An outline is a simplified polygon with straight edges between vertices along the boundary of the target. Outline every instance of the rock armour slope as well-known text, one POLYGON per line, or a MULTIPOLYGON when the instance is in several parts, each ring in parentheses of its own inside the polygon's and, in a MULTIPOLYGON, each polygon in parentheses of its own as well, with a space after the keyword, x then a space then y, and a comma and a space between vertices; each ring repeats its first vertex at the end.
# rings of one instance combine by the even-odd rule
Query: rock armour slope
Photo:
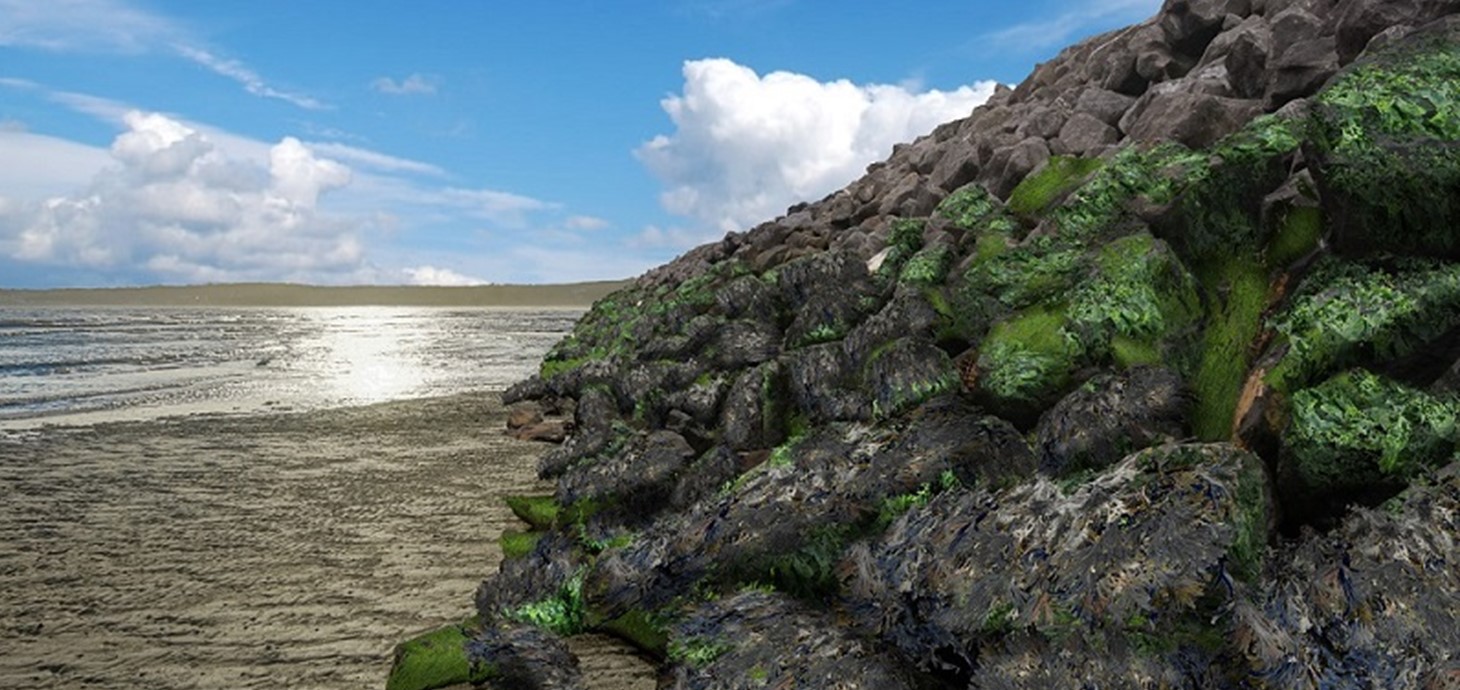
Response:
POLYGON ((475 663, 571 688, 576 676, 528 663, 550 657, 513 644, 524 624, 567 635, 591 628, 625 636, 662 661, 664 687, 1233 688, 1460 687, 1460 470, 1456 463, 1460 383, 1460 2, 1441 0, 1169 0, 1152 20, 1076 44, 970 114, 902 147, 843 191, 689 253, 598 303, 507 401, 557 412, 572 434, 540 464, 559 491, 539 501, 556 513, 532 548, 481 585, 475 663))

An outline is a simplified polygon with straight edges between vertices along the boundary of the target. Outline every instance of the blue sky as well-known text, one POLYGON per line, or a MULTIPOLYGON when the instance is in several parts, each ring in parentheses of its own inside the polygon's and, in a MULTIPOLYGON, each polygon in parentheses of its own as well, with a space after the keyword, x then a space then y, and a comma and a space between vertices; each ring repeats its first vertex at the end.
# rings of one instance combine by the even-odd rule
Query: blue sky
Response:
POLYGON ((369 1, 0 0, 0 287, 98 286, 248 281, 411 284, 536 283, 631 277, 691 247, 772 218, 796 201, 813 200, 843 186, 891 149, 980 104, 997 82, 1014 84, 1072 40, 1149 17, 1160 0, 1029 0, 1025 2, 818 3, 801 0, 665 0, 657 2, 466 3, 369 1))

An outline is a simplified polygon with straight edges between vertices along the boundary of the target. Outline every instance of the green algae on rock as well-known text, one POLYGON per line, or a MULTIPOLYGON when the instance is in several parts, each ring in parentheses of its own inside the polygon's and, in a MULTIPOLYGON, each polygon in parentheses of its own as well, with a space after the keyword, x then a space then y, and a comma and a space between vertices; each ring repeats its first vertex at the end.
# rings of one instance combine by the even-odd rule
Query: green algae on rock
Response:
POLYGON ((618 631, 664 662, 674 687, 834 686, 840 676, 882 687, 1080 687, 1088 683, 1180 688, 1357 687, 1370 678, 1398 688, 1435 685, 1456 674, 1454 469, 1460 341, 1460 242, 1456 242, 1460 6, 1426 0, 1355 0, 1297 5, 1224 0, 1169 0, 1153 20, 1075 45, 972 114, 898 150, 847 189, 689 253, 596 305, 531 378, 504 396, 574 408, 574 434, 541 463, 567 513, 478 590, 481 619, 512 628, 618 631))
POLYGON ((386 684, 387 690, 429 690, 467 683, 477 684, 483 682, 493 675, 493 670, 483 667, 476 667, 469 661, 466 646, 476 625, 473 619, 463 623, 446 626, 401 643, 395 648, 393 665, 386 684))

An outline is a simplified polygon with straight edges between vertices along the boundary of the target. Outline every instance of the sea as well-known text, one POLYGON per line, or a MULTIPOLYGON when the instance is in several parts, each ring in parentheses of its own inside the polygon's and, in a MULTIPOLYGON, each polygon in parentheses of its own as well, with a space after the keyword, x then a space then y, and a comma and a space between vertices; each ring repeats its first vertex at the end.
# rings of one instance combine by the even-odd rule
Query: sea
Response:
POLYGON ((32 428, 49 424, 87 424, 205 414, 248 414, 269 411, 305 411, 505 388, 533 373, 545 352, 568 331, 583 311, 574 309, 403 307, 299 307, 295 308, 187 307, 0 307, 0 430, 32 428))

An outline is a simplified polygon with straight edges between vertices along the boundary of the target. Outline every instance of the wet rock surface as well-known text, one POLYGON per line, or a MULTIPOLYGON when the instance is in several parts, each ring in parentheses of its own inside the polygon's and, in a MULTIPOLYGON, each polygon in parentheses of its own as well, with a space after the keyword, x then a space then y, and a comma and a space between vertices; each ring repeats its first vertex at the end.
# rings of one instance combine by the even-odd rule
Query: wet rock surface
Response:
POLYGON ((1438 0, 1168 0, 1152 20, 1073 45, 971 114, 901 147, 841 192, 690 252, 597 304, 510 399, 569 411, 571 435, 540 462, 541 476, 557 480, 557 518, 531 549, 484 583, 477 599, 482 617, 570 634, 596 629, 628 638, 662 663, 667 687, 1188 688, 1452 687, 1456 680, 1456 455, 1460 418, 1453 368, 1460 312, 1460 48, 1460 4, 1438 0))

